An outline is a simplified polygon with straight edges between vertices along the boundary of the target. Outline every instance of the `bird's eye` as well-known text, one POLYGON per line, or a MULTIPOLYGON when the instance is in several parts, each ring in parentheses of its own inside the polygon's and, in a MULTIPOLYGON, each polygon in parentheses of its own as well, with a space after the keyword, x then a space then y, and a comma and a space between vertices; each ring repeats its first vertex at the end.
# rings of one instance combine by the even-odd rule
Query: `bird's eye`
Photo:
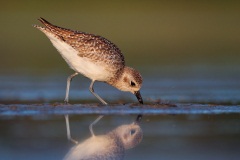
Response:
POLYGON ((136 85, 132 80, 131 82, 131 86, 136 86, 136 85))
POLYGON ((137 131, 135 130, 131 130, 130 133, 132 135, 137 131))

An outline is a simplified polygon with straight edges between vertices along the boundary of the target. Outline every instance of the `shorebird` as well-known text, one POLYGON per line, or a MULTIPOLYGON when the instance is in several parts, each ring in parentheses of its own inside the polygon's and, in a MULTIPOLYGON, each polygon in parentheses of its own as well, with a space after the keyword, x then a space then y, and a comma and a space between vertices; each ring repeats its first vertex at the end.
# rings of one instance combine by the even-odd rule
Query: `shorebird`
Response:
POLYGON ((107 103, 95 92, 93 87, 95 82, 99 81, 107 83, 113 86, 122 91, 127 91, 133 93, 141 104, 143 101, 140 93, 140 89, 142 85, 142 77, 139 72, 132 68, 125 65, 124 57, 120 49, 114 44, 110 41, 105 38, 100 36, 79 31, 76 31, 56 26, 50 23, 46 20, 40 17, 39 21, 45 26, 43 27, 36 25, 33 26, 41 31, 49 38, 53 45, 59 52, 63 58, 67 63, 71 69, 72 69, 76 72, 69 76, 67 80, 66 94, 64 102, 68 104, 69 98, 69 92, 70 84, 72 79, 79 74, 81 74, 88 78, 92 80, 89 89, 92 94, 104 104, 107 105, 107 103))
POLYGON ((102 135, 95 135, 92 131, 92 136, 81 143, 77 144, 73 147, 70 150, 65 157, 64 160, 97 160, 121 160, 124 158, 125 154, 125 150, 133 148, 141 142, 143 135, 143 133, 140 126, 139 127, 139 122, 141 119, 141 117, 138 117, 136 121, 130 124, 122 125, 113 130, 106 134, 102 135))

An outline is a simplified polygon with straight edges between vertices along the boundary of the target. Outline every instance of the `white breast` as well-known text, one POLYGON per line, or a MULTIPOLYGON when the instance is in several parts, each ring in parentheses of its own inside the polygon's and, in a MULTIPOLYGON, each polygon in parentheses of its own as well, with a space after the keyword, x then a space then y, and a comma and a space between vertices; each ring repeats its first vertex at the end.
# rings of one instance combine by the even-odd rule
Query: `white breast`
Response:
POLYGON ((104 66, 101 66, 94 63, 87 58, 83 58, 79 56, 78 55, 78 51, 63 41, 58 39, 56 36, 48 32, 44 32, 50 40, 55 48, 58 50, 61 55, 72 69, 80 73, 93 80, 104 81, 109 77, 109 73, 108 72, 105 68, 104 66))

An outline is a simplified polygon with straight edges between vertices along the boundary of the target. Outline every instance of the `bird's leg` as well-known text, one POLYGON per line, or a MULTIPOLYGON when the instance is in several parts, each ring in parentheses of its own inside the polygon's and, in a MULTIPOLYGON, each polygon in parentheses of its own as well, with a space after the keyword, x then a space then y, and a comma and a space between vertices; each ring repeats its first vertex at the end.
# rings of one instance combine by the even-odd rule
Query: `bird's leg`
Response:
MULTIPOLYGON (((69 99, 69 93, 70 85, 72 78, 76 76, 77 75, 79 74, 76 72, 74 74, 70 75, 67 79, 67 81, 66 94, 64 102, 67 104, 69 99)), ((66 126, 67 132, 67 136, 68 140, 72 141, 73 143, 77 144, 79 143, 75 140, 71 138, 70 126, 69 121, 69 116, 67 115, 65 115, 66 126)))
MULTIPOLYGON (((90 85, 89 89, 92 94, 97 98, 105 105, 107 105, 107 104, 99 95, 94 92, 93 86, 95 81, 93 80, 90 85)), ((95 135, 93 131, 93 125, 95 125, 102 117, 103 119, 103 115, 100 115, 96 120, 89 125, 89 129, 91 133, 92 136, 96 136, 95 135)))
POLYGON ((89 129, 92 136, 96 136, 95 135, 93 131, 93 125, 95 125, 102 117, 103 119, 103 115, 100 115, 96 120, 89 125, 89 129))
POLYGON ((76 76, 77 75, 79 74, 76 72, 74 74, 70 75, 67 79, 67 85, 66 90, 66 94, 64 102, 67 104, 69 99, 69 93, 70 85, 72 78, 76 76))
POLYGON ((70 129, 69 120, 69 116, 67 115, 65 115, 66 126, 67 132, 67 136, 68 140, 76 144, 78 144, 78 141, 77 141, 73 139, 72 140, 70 129))
POLYGON ((92 94, 97 98, 105 105, 107 105, 107 104, 99 95, 94 92, 93 86, 95 81, 93 80, 90 85, 89 89, 92 94))

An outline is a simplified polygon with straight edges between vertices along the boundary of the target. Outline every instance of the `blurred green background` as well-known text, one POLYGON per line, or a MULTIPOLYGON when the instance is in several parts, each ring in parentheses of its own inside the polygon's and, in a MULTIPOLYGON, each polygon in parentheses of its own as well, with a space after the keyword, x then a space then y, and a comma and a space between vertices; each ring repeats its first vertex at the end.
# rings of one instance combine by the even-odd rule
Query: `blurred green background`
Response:
POLYGON ((63 27, 101 35, 115 43, 124 53, 127 64, 131 66, 140 68, 159 69, 164 69, 164 67, 169 67, 178 70, 180 67, 191 68, 196 66, 208 69, 209 66, 217 68, 221 72, 222 69, 226 68, 237 71, 239 70, 240 54, 240 1, 224 0, 179 1, 175 0, 171 1, 138 1, 134 0, 130 1, 126 0, 120 1, 86 1, 74 0, 70 1, 56 0, 49 1, 49 0, 34 1, 28 0, 11 0, 7 1, 2 1, 0 7, 0 30, 1 34, 0 39, 0 74, 6 74, 41 73, 64 72, 69 70, 65 62, 57 52, 45 35, 30 25, 35 24, 40 24, 36 18, 43 17, 52 23, 63 27))

